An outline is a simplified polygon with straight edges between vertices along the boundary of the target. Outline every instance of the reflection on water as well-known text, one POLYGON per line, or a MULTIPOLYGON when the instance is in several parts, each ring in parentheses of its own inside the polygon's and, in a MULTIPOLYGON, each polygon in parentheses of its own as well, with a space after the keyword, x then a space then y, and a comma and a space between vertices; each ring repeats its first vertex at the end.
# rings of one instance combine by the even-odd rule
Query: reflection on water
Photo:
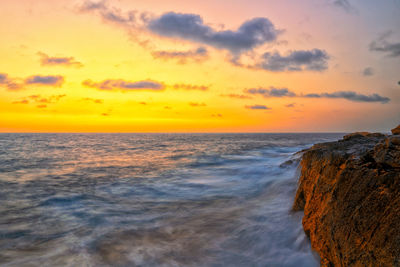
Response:
POLYGON ((289 212, 294 196, 296 184, 296 164, 279 166, 292 157, 294 153, 314 143, 338 139, 342 135, 336 134, 0 134, 0 265, 12 266, 194 266, 318 266, 318 261, 312 253, 301 227, 301 215, 289 212))

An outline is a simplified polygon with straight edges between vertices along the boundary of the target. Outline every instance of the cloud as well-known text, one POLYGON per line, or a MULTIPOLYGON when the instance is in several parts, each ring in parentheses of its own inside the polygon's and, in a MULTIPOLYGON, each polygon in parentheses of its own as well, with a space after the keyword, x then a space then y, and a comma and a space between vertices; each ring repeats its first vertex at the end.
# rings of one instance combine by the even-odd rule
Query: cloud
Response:
POLYGON ((252 99, 252 97, 247 95, 235 94, 222 94, 219 96, 226 97, 240 99, 252 99))
POLYGON ((164 14, 157 18, 150 20, 147 26, 148 30, 161 36, 173 38, 178 38, 212 46, 218 49, 225 49, 234 54, 239 54, 246 51, 249 51, 256 47, 266 43, 275 41, 281 31, 277 30, 270 20, 266 18, 254 18, 245 22, 236 30, 227 30, 217 31, 204 23, 202 17, 196 14, 189 14, 170 12, 164 14))
POLYGON ((12 102, 12 104, 29 104, 29 101, 25 99, 24 100, 16 101, 12 102))
POLYGON ((9 90, 14 91, 25 88, 25 86, 34 85, 55 86, 59 87, 60 85, 61 87, 64 82, 64 77, 62 76, 45 76, 37 75, 31 76, 25 79, 17 78, 10 78, 7 74, 3 73, 0 73, 0 86, 2 86, 8 89, 9 90))
POLYGON ((245 107, 246 109, 259 110, 269 110, 272 109, 264 105, 246 105, 245 107))
POLYGON ((296 103, 292 103, 285 105, 285 107, 292 108, 296 106, 296 103))
POLYGON ((302 96, 304 97, 309 98, 340 98, 355 102, 379 102, 383 104, 389 103, 390 99, 391 98, 381 96, 378 94, 365 95, 350 91, 340 91, 336 92, 330 93, 312 94, 308 94, 302 96))
POLYGON ((6 83, 8 79, 8 75, 3 73, 0 73, 0 84, 2 84, 6 83))
POLYGON ((376 40, 370 43, 369 48, 370 51, 380 52, 385 53, 389 57, 399 57, 400 55, 400 42, 391 42, 387 40, 392 34, 392 32, 390 31, 382 35, 376 40))
POLYGON ((23 86, 21 82, 17 79, 15 79, 9 78, 8 74, 2 73, 0 73, 0 85, 5 87, 9 90, 17 90, 22 88, 23 86))
POLYGON ((209 88, 208 86, 200 85, 184 84, 176 84, 172 86, 174 87, 172 88, 176 89, 191 90, 207 91, 209 88))
POLYGON ((102 9, 106 7, 106 1, 104 0, 102 1, 95 2, 91 1, 87 1, 83 2, 82 7, 81 5, 80 10, 84 12, 85 11, 89 11, 93 10, 102 9))
POLYGON ((368 67, 364 69, 362 73, 364 77, 365 76, 373 76, 374 74, 374 69, 370 67, 368 67))
POLYGON ((193 107, 201 107, 208 106, 204 103, 201 103, 191 102, 188 104, 193 107))
POLYGON ((196 14, 171 12, 165 13, 159 16, 155 16, 148 13, 131 10, 123 13, 120 9, 109 7, 105 1, 98 2, 86 1, 79 7, 79 12, 94 12, 100 15, 104 21, 113 23, 123 27, 129 30, 134 30, 147 31, 162 37, 185 40, 211 46, 215 48, 227 50, 236 55, 251 50, 261 45, 275 41, 282 31, 277 29, 269 19, 260 17, 251 19, 244 22, 237 30, 217 30, 205 23, 200 15, 196 14))
MULTIPOLYGON (((158 16, 143 12, 132 10, 123 13, 120 9, 109 7, 105 1, 99 2, 86 1, 79 9, 82 12, 93 12, 99 15, 104 21, 113 23, 122 27, 130 33, 131 38, 135 39, 140 44, 148 46, 149 40, 145 41, 139 41, 138 38, 144 33, 149 33, 161 37, 169 38, 174 40, 178 39, 196 43, 201 45, 213 47, 217 49, 230 51, 231 55, 230 62, 236 66, 245 67, 252 69, 262 69, 272 71, 300 71, 304 70, 315 71, 321 71, 327 69, 327 61, 329 57, 325 51, 319 49, 294 51, 289 52, 285 57, 276 52, 263 54, 261 59, 251 67, 239 62, 243 53, 252 51, 256 48, 269 43, 276 43, 279 36, 284 30, 277 29, 273 23, 267 18, 263 17, 258 17, 250 19, 244 22, 236 29, 221 30, 215 28, 204 22, 202 17, 198 14, 170 12, 162 14, 158 16)), ((189 60, 200 61, 208 58, 208 52, 206 48, 201 47, 195 50, 179 51, 153 51, 152 56, 157 59, 170 60, 176 60, 183 65, 189 60)))
POLYGON ((261 88, 257 88, 245 89, 244 92, 248 94, 255 95, 259 95, 265 97, 265 98, 274 97, 278 98, 283 97, 288 97, 311 98, 329 98, 344 99, 355 102, 379 102, 385 104, 389 102, 390 98, 382 96, 376 93, 368 95, 361 94, 351 91, 338 91, 331 93, 317 93, 301 94, 297 94, 291 91, 287 88, 280 88, 270 87, 269 89, 261 88))
POLYGON ((354 6, 350 4, 349 0, 334 0, 332 1, 331 1, 333 5, 344 10, 349 13, 353 13, 357 11, 355 7, 354 6))
POLYGON ((41 52, 38 52, 38 54, 41 58, 41 65, 44 66, 56 66, 60 65, 63 66, 82 67, 83 65, 82 63, 75 60, 74 57, 50 57, 46 54, 41 52))
POLYGON ((64 82, 64 78, 61 76, 50 76, 52 75, 47 76, 35 75, 36 76, 32 76, 25 79, 25 84, 30 85, 35 85, 54 86, 61 86, 64 82))
POLYGON ((218 113, 216 114, 212 114, 211 117, 220 118, 224 117, 223 116, 222 114, 218 113))
POLYGON ((39 105, 37 105, 37 108, 47 108, 47 105, 43 104, 39 105))
POLYGON ((121 26, 128 27, 136 27, 138 20, 144 15, 138 15, 138 11, 130 11, 125 14, 122 13, 122 11, 116 8, 111 8, 107 6, 106 1, 96 2, 87 0, 79 8, 79 12, 98 12, 102 19, 107 22, 111 22, 121 26))
POLYGON ((207 59, 208 57, 208 51, 205 47, 200 47, 194 50, 182 51, 153 51, 152 54, 153 58, 157 59, 170 60, 178 60, 178 63, 183 64, 187 63, 187 61, 191 60, 197 62, 201 62, 207 59))
POLYGON ((292 92, 287 88, 280 88, 270 87, 269 89, 261 88, 257 88, 245 89, 244 92, 250 94, 257 95, 261 95, 266 98, 269 97, 292 97, 296 95, 296 94, 292 92))
POLYGON ((47 97, 43 97, 40 95, 32 95, 22 98, 22 100, 18 101, 14 101, 13 104, 29 104, 30 102, 29 103, 30 100, 36 103, 41 104, 37 107, 42 106, 42 108, 48 106, 45 104, 51 104, 59 102, 61 98, 63 98, 67 96, 64 94, 61 95, 52 95, 47 97))
POLYGON ((83 101, 93 102, 93 103, 97 104, 101 104, 105 101, 101 99, 87 98, 82 98, 83 101))
POLYGON ((316 49, 312 50, 300 50, 290 51, 287 55, 283 56, 278 52, 271 53, 269 52, 263 54, 261 60, 255 67, 258 68, 275 72, 284 71, 302 71, 306 70, 311 71, 325 71, 328 67, 327 61, 329 60, 329 56, 324 50, 316 49))
POLYGON ((112 79, 108 79, 101 82, 94 82, 90 80, 86 80, 82 82, 82 84, 88 87, 95 88, 102 90, 112 91, 113 90, 123 90, 128 91, 143 90, 162 91, 165 87, 163 84, 158 82, 149 80, 133 82, 127 81, 125 81, 121 79, 116 80, 112 79))

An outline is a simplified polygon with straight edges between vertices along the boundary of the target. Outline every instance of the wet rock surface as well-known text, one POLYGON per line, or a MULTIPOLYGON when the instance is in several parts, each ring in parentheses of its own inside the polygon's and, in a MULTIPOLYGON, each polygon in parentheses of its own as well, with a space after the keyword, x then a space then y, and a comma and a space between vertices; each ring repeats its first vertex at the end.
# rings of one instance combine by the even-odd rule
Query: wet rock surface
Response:
POLYGON ((315 145, 303 154, 301 165, 301 174, 293 208, 295 211, 304 210, 303 227, 305 232, 311 241, 312 248, 319 253, 321 260, 321 266, 400 266, 400 135, 394 135, 388 136, 381 134, 361 132, 348 135, 339 141, 315 145))

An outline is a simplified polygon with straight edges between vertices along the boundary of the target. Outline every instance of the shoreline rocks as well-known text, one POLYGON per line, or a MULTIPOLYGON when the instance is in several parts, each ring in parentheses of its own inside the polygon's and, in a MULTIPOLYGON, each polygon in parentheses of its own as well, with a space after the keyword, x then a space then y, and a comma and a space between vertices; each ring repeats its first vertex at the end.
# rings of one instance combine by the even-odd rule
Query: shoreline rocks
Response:
POLYGON ((400 135, 396 134, 400 126, 391 131, 394 135, 362 132, 346 135, 342 140, 314 145, 303 154, 301 162, 301 175, 293 207, 294 211, 304 210, 303 225, 304 231, 310 239, 312 247, 321 256, 321 266, 400 266, 400 135))

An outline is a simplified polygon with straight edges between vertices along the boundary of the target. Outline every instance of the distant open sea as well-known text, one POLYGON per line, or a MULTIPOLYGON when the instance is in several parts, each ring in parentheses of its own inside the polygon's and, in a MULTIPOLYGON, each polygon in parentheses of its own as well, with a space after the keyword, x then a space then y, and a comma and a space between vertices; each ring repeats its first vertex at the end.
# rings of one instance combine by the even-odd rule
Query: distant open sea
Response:
POLYGON ((0 134, 0 265, 5 266, 294 266, 319 266, 319 261, 311 250, 301 224, 302 213, 291 212, 298 177, 297 164, 281 164, 296 157, 295 153, 316 143, 337 140, 344 134, 0 134))

